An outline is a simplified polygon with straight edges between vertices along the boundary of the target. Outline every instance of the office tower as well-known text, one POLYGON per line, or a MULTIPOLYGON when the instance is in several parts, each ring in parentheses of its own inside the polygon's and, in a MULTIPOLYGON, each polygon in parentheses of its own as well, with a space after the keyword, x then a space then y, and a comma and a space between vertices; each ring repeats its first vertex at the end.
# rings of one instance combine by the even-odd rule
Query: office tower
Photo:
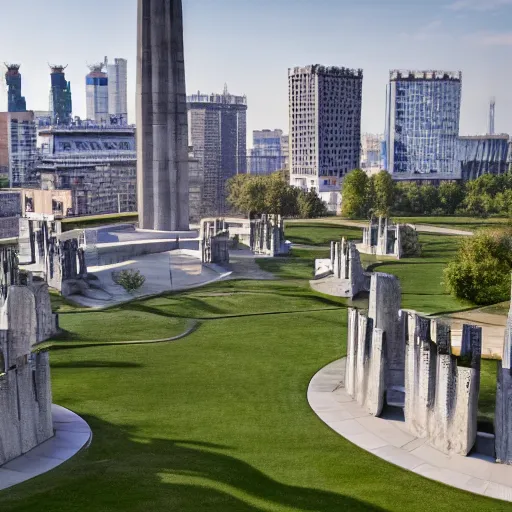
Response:
POLYGON ((429 175, 433 178, 456 178, 456 163, 455 159, 458 141, 462 77, 460 72, 432 71, 406 71, 392 70, 390 74, 390 81, 387 91, 386 130, 386 149, 387 169, 395 179, 425 178, 429 175))
POLYGON ((34 168, 37 157, 37 136, 36 125, 34 121, 34 113, 30 111, 25 112, 8 112, 0 113, 0 172, 7 171, 11 187, 19 187, 26 183, 31 172, 34 168))
POLYGON ((187 101, 189 124, 189 140, 194 149, 194 156, 199 159, 204 172, 203 198, 202 205, 203 215, 222 215, 230 211, 226 199, 226 183, 228 179, 238 174, 243 174, 247 173, 246 150, 246 125, 247 101, 245 96, 238 96, 230 94, 226 85, 223 94, 213 94, 208 95, 199 93, 187 97, 187 101))
POLYGON ((317 65, 311 65, 306 67, 298 67, 288 70, 289 84, 290 165, 290 184, 308 190, 314 190, 327 204, 329 211, 336 211, 340 203, 340 188, 343 177, 360 164, 362 86, 363 74, 361 69, 357 70, 317 65))
POLYGON ((113 123, 123 125, 128 124, 127 101, 127 59, 116 58, 113 64, 108 64, 107 58, 105 61, 107 67, 108 83, 108 112, 111 117, 113 123))
POLYGON ((87 119, 95 121, 97 123, 107 123, 109 117, 108 114, 109 86, 107 74, 103 70, 103 63, 89 65, 90 73, 86 75, 86 113, 87 119))
POLYGON ((251 150, 251 155, 249 159, 249 169, 250 174, 256 174, 263 175, 270 174, 280 169, 284 168, 284 158, 282 148, 282 142, 283 134, 282 130, 277 129, 273 130, 266 129, 262 130, 253 130, 253 146, 251 150))
POLYGON ((21 94, 22 78, 19 72, 20 64, 6 64, 7 70, 5 77, 8 90, 8 112, 26 112, 26 103, 25 98, 21 94))
POLYGON ((361 168, 369 175, 375 174, 382 170, 382 147, 384 136, 379 134, 372 134, 366 133, 362 135, 361 152, 361 168))
POLYGON ((168 231, 189 230, 189 202, 187 120, 183 34, 182 0, 138 0, 137 113, 137 173, 139 224, 141 228, 168 231))
POLYGON ((64 70, 68 66, 55 65, 51 67, 51 80, 50 101, 49 110, 51 111, 53 124, 68 124, 71 120, 72 108, 71 83, 66 81, 64 70))

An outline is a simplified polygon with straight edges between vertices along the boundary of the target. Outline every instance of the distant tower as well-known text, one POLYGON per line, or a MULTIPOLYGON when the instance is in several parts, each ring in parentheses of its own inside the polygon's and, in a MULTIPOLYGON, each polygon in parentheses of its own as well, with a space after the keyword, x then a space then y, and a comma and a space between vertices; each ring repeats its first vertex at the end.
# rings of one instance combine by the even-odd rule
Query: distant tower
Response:
POLYGON ((5 75, 6 82, 8 89, 8 112, 26 112, 26 103, 25 99, 21 94, 21 75, 19 72, 20 64, 7 64, 6 62, 7 71, 5 75))
POLYGON ((103 63, 89 65, 90 73, 86 75, 86 111, 87 119, 93 120, 98 123, 107 123, 108 119, 108 81, 107 74, 103 70, 103 63))
POLYGON ((109 83, 108 86, 108 113, 120 124, 127 124, 127 59, 116 58, 113 64, 108 64, 108 60, 105 58, 109 83))
POLYGON ((50 110, 53 124, 69 124, 71 120, 72 108, 71 83, 66 81, 64 71, 67 66, 57 65, 50 65, 51 71, 51 79, 50 102, 49 110, 50 110))
POLYGON ((488 134, 490 135, 494 135, 495 133, 495 99, 493 96, 490 101, 489 116, 489 130, 488 134))

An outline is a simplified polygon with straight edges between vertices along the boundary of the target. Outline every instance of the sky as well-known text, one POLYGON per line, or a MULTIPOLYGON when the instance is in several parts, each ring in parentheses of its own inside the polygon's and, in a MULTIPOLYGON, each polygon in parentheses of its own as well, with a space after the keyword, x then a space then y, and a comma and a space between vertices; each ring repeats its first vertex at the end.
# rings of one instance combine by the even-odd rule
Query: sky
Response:
MULTIPOLYGON (((232 94, 246 94, 248 103, 248 140, 253 129, 278 128, 288 131, 288 99, 287 78, 288 68, 313 64, 362 68, 364 72, 362 132, 381 133, 384 127, 385 91, 390 69, 443 69, 463 72, 462 100, 460 132, 464 135, 486 133, 490 98, 496 97, 496 132, 512 133, 512 0, 183 0, 187 92, 222 92, 225 82, 232 94)), ((130 122, 135 122, 136 0, 35 0, 13 1, 1 0, 2 14, 0 21, 0 62, 20 63, 28 110, 48 110, 49 74, 48 64, 68 64, 66 76, 71 82, 74 115, 85 118, 85 79, 87 64, 120 57, 128 59, 128 96, 130 122)), ((7 108, 5 81, 0 87, 0 111, 7 108)))

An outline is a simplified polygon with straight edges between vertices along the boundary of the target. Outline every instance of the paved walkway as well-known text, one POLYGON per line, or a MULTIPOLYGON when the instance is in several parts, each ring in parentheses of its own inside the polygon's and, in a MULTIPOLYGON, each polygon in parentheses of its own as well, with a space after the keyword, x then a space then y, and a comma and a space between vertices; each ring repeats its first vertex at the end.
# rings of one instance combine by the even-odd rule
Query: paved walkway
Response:
POLYGON ((139 256, 131 260, 119 263, 89 268, 88 272, 94 275, 98 279, 97 284, 107 295, 107 300, 79 295, 73 295, 69 298, 74 302, 86 307, 99 308, 127 302, 136 298, 143 298, 159 294, 168 291, 181 291, 205 285, 227 277, 232 273, 219 267, 203 265, 200 260, 198 251, 177 250, 139 256), (140 289, 130 294, 112 281, 112 272, 136 268, 147 279, 140 289))
MULTIPOLYGON (((412 224, 419 233, 424 233, 440 234, 458 236, 470 236, 474 233, 468 230, 463 230, 423 224, 412 224)), ((309 221, 313 223, 322 223, 337 224, 341 226, 362 228, 368 226, 368 222, 362 221, 355 221, 343 219, 324 218, 322 219, 316 219, 309 221)), ((299 219, 295 220, 287 220, 287 223, 293 224, 294 222, 299 223, 305 223, 304 219, 299 219)))
POLYGON ((479 455, 464 457, 456 455, 448 456, 433 448, 423 439, 416 438, 406 430, 404 422, 397 419, 386 419, 373 417, 344 391, 345 357, 328 365, 319 371, 310 382, 307 394, 308 402, 318 417, 332 429, 354 444, 391 463, 430 479, 471 492, 502 500, 512 501, 512 466, 496 464, 493 459, 479 455))
POLYGON ((0 468, 0 490, 6 489, 40 475, 57 467, 75 455, 82 449, 90 444, 92 437, 92 431, 86 422, 73 412, 54 404, 52 410, 55 436, 23 455, 9 462, 0 468))

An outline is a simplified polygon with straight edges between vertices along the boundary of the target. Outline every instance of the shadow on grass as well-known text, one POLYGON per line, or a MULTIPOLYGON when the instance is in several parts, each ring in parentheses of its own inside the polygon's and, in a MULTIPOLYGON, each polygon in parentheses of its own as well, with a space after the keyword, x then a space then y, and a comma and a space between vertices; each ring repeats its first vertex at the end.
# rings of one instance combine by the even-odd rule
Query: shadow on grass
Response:
POLYGON ((140 368, 144 365, 138 363, 128 362, 124 362, 102 361, 93 360, 91 361, 78 361, 63 363, 51 363, 51 368, 66 369, 76 369, 107 368, 140 368))
POLYGON ((365 511, 377 512, 383 509, 341 494, 308 487, 289 485, 276 480, 245 461, 233 456, 233 449, 227 446, 205 442, 201 440, 166 439, 139 437, 136 428, 111 424, 94 417, 83 416, 94 432, 93 442, 89 449, 62 466, 24 485, 0 494, 3 512, 18 510, 49 510, 56 512, 87 510, 132 511, 137 510, 195 512, 201 511, 218 512, 264 512, 282 507, 299 512, 365 511))

